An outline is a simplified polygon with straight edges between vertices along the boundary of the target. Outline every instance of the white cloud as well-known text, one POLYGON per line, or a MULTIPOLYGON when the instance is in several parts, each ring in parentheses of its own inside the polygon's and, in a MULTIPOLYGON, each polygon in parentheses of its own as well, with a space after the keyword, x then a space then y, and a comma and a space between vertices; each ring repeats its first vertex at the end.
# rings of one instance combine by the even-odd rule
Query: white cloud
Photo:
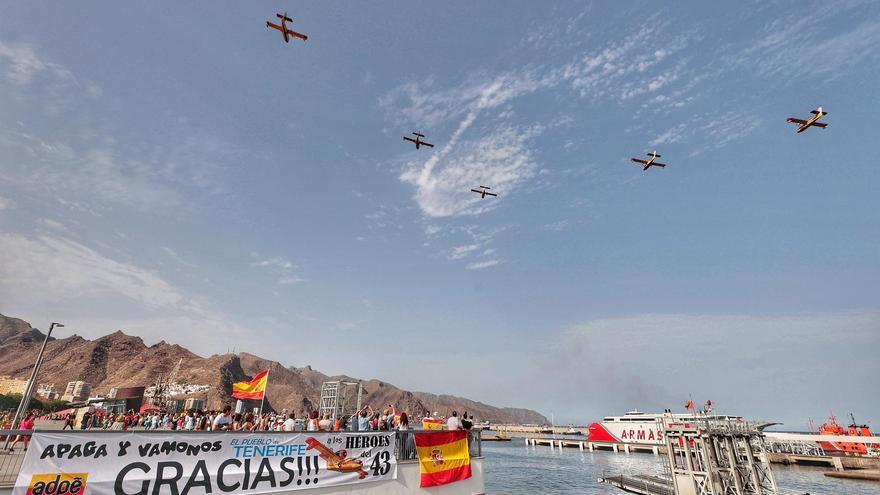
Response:
POLYGON ((470 244, 468 245, 457 246, 452 249, 448 259, 461 259, 466 257, 473 252, 481 248, 480 244, 470 244))
POLYGON ((130 264, 114 261, 79 243, 66 238, 43 236, 31 238, 15 234, 0 235, 0 281, 7 296, 12 297, 15 293, 23 294, 47 304, 75 295, 79 297, 90 297, 116 295, 150 307, 170 307, 195 310, 192 302, 171 285, 152 273, 130 264))
POLYGON ((74 78, 70 71, 58 64, 45 61, 41 58, 33 45, 24 43, 7 43, 0 41, 0 68, 5 71, 7 79, 16 85, 27 85, 39 77, 47 76, 60 81, 74 82, 74 78))
POLYGON ((253 262, 252 265, 253 266, 261 267, 274 266, 278 267, 284 270, 294 269, 294 264, 289 260, 278 257, 273 257, 253 262))
MULTIPOLYGON (((450 141, 442 153, 430 158, 422 165, 412 163, 400 176, 401 180, 416 187, 415 198, 424 215, 431 218, 481 214, 497 207, 505 195, 511 194, 537 173, 537 163, 527 143, 540 132, 539 128, 521 129, 503 125, 481 139, 467 141, 457 148, 455 140, 450 141), (486 185, 500 196, 481 198, 469 190, 480 185, 486 185)), ((458 130, 469 125, 466 119, 458 130)))
POLYGON ((9 123, 19 114, 17 125, 0 122, 0 174, 22 194, 47 199, 61 195, 60 200, 73 209, 96 215, 120 205, 144 212, 173 213, 201 198, 225 193, 221 180, 229 162, 235 160, 238 150, 228 143, 180 121, 174 124, 178 128, 158 130, 166 135, 160 145, 134 140, 123 140, 111 134, 116 127, 106 119, 98 117, 86 101, 99 97, 103 91, 97 85, 78 78, 66 68, 45 60, 34 45, 0 42, 0 92, 8 93, 17 105, 9 110, 9 123), (54 125, 34 129, 33 113, 50 113, 54 125), (76 122, 75 126, 63 125, 68 122, 76 122))
POLYGON ((648 143, 649 146, 655 146, 671 144, 681 141, 686 136, 687 123, 682 123, 671 127, 662 132, 648 143))
MULTIPOLYGON (((275 268, 280 275, 277 281, 278 285, 294 285, 307 280, 292 272, 297 268, 295 264, 287 259, 279 257, 271 257, 252 262, 251 265, 257 267, 264 267, 275 268)), ((251 257, 256 258, 260 256, 256 253, 251 253, 251 257)))
POLYGON ((69 238, 46 236, 29 237, 16 234, 1 234, 0 239, 0 313, 28 318, 35 324, 40 321, 63 321, 72 332, 97 336, 119 329, 156 340, 163 339, 189 346, 196 351, 216 351, 215 347, 202 337, 207 334, 216 342, 243 339, 247 331, 215 313, 203 302, 191 296, 153 272, 130 263, 117 261, 69 238))
POLYGON ((187 261, 181 257, 178 253, 171 248, 166 246, 163 246, 159 248, 164 252, 171 258, 178 263, 187 267, 192 268, 196 267, 196 265, 187 261))
POLYGON ((764 77, 793 82, 799 81, 803 78, 820 76, 829 79, 841 77, 850 69, 870 65, 880 59, 876 50, 880 40, 880 25, 876 21, 871 2, 854 1, 822 5, 806 10, 798 10, 794 13, 777 19, 767 24, 751 39, 756 40, 744 49, 727 54, 723 59, 727 66, 737 68, 743 67, 764 77))
POLYGON ((10 199, 0 196, 0 211, 5 210, 10 210, 14 208, 15 208, 15 202, 10 199))
POLYGON ((558 221, 546 224, 543 227, 544 230, 552 232, 560 232, 566 229, 569 225, 569 220, 560 220, 558 221))
POLYGON ((492 260, 476 261, 470 263, 466 265, 466 269, 471 270, 478 270, 496 266, 500 264, 502 261, 495 259, 492 260))

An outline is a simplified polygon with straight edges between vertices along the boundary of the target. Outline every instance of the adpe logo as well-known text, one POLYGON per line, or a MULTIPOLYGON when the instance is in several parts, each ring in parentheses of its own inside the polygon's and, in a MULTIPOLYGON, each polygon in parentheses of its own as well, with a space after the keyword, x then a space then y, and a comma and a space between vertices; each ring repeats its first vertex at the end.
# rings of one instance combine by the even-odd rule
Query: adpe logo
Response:
POLYGON ((52 473, 50 474, 38 474, 33 476, 27 491, 25 495, 79 495, 83 494, 85 490, 88 473, 66 473, 62 474, 52 473))

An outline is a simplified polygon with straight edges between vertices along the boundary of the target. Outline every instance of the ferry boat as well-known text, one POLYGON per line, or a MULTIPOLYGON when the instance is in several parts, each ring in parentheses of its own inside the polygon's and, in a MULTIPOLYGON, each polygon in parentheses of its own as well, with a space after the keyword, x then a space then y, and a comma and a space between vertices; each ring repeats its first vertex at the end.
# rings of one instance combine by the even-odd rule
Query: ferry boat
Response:
POLYGON ((634 410, 628 412, 622 416, 606 416, 602 421, 593 423, 589 427, 589 434, 587 440, 593 442, 629 444, 663 444, 662 429, 659 419, 687 422, 696 418, 703 419, 742 422, 742 417, 738 416, 720 415, 709 413, 673 413, 669 412, 661 413, 647 413, 634 410))

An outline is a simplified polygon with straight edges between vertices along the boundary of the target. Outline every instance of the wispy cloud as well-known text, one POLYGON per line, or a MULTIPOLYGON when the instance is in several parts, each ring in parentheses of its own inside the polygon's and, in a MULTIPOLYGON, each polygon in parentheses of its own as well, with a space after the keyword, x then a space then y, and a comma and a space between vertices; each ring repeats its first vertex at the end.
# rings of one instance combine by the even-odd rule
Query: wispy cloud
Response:
POLYGON ((0 196, 0 211, 5 210, 10 210, 14 208, 15 208, 15 203, 13 200, 0 196))
MULTIPOLYGON (((268 257, 270 258, 257 259, 251 262, 251 266, 266 268, 275 268, 279 274, 278 285, 291 285, 301 283, 307 280, 294 273, 296 266, 293 262, 287 259, 279 257, 268 257)), ((251 253, 251 258, 259 258, 258 253, 251 253)))
MULTIPOLYGON (((521 126, 511 123, 516 114, 510 107, 519 99, 541 90, 566 87, 582 100, 612 99, 624 101, 650 97, 691 73, 684 58, 673 59, 686 47, 701 38, 694 32, 668 34, 668 24, 655 16, 649 19, 644 28, 615 37, 603 45, 585 50, 562 65, 526 66, 488 76, 483 71, 450 88, 441 88, 434 79, 403 84, 380 99, 380 104, 399 124, 435 126, 459 120, 450 138, 423 162, 411 161, 405 165, 399 179, 415 187, 414 199, 425 216, 432 218, 478 215, 490 211, 502 204, 502 198, 511 196, 536 175, 540 167, 532 142, 545 131, 546 125, 521 126), (487 185, 502 195, 490 201, 481 200, 469 191, 476 185, 487 185), (486 116, 491 125, 476 126, 479 118, 486 116), (657 37, 669 40, 658 46, 657 37)), ((554 28, 554 35, 563 35, 554 28)))
POLYGON ((275 266, 280 268, 283 270, 289 270, 294 268, 294 264, 289 260, 278 257, 273 257, 256 261, 251 263, 253 267, 254 266, 260 267, 275 266))
POLYGON ((173 260, 181 265, 191 268, 195 268, 197 266, 192 263, 187 261, 182 257, 174 250, 171 247, 163 246, 159 248, 168 255, 173 260))
POLYGON ((568 228, 570 222, 566 219, 561 220, 543 225, 543 230, 551 232, 560 232, 568 228))
POLYGON ((648 142, 649 146, 667 145, 681 141, 686 135, 686 131, 688 127, 686 123, 680 123, 665 130, 648 142))
POLYGON ((876 62, 880 57, 876 49, 880 42, 880 23, 876 22, 876 3, 867 1, 844 1, 823 5, 816 5, 808 9, 796 9, 795 13, 782 17, 764 25, 753 38, 753 42, 741 50, 734 47, 723 58, 725 64, 731 67, 747 67, 750 72, 765 77, 794 82, 806 77, 833 79, 845 75, 849 69, 876 62))
POLYGON ((0 69, 5 73, 8 80, 16 85, 27 85, 42 77, 47 77, 59 81, 73 82, 75 79, 70 71, 61 65, 46 61, 39 55, 35 46, 27 43, 10 43, 0 41, 0 69))
POLYGON ((521 129, 504 125, 497 128, 491 133, 478 140, 470 140, 457 147, 454 141, 450 142, 443 154, 429 160, 422 165, 412 164, 400 176, 402 180, 416 187, 415 198, 424 215, 433 218, 480 214, 496 208, 507 194, 511 194, 537 173, 537 163, 527 143, 541 130, 537 128, 521 129), (479 185, 486 185, 499 194, 499 197, 483 199, 469 191, 479 185))
POLYGON ((464 258, 473 252, 478 250, 481 246, 478 244, 469 244, 467 245, 457 246, 453 248, 448 258, 454 260, 464 258))
POLYGON ((498 265, 502 262, 496 259, 491 259, 493 260, 475 261, 467 264, 465 269, 472 270, 478 270, 493 267, 498 265))
POLYGON ((0 121, 0 174, 19 191, 45 198, 58 197, 72 208, 99 215, 104 211, 122 206, 143 212, 158 212, 165 214, 185 209, 199 199, 226 193, 220 180, 239 151, 232 145, 181 120, 172 125, 178 128, 168 130, 169 137, 160 145, 114 136, 112 123, 94 112, 86 101, 101 95, 101 90, 93 84, 80 80, 66 67, 44 60, 34 45, 0 42, 0 90, 11 95, 16 104, 11 115, 20 114, 20 121, 0 121), (75 119, 76 126, 41 127, 34 125, 30 115, 37 108, 53 114, 55 123, 75 119))
POLYGON ((85 298, 103 296, 115 296, 124 298, 149 308, 163 308, 196 313, 203 311, 198 304, 187 297, 179 290, 155 274, 134 265, 113 260, 76 241, 63 237, 40 236, 33 238, 15 234, 0 235, 0 292, 4 297, 0 298, 10 305, 25 298, 32 304, 37 303, 51 305, 71 297, 85 298))

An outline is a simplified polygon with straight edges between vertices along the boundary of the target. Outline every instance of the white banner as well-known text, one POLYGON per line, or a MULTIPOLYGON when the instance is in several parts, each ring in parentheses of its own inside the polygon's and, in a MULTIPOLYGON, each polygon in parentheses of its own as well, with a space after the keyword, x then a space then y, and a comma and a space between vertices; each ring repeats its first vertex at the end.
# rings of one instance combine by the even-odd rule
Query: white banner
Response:
POLYGON ((394 432, 334 433, 303 432, 291 433, 147 433, 136 431, 115 433, 59 433, 38 432, 34 434, 19 473, 13 495, 212 495, 279 492, 374 481, 397 479, 394 432))

